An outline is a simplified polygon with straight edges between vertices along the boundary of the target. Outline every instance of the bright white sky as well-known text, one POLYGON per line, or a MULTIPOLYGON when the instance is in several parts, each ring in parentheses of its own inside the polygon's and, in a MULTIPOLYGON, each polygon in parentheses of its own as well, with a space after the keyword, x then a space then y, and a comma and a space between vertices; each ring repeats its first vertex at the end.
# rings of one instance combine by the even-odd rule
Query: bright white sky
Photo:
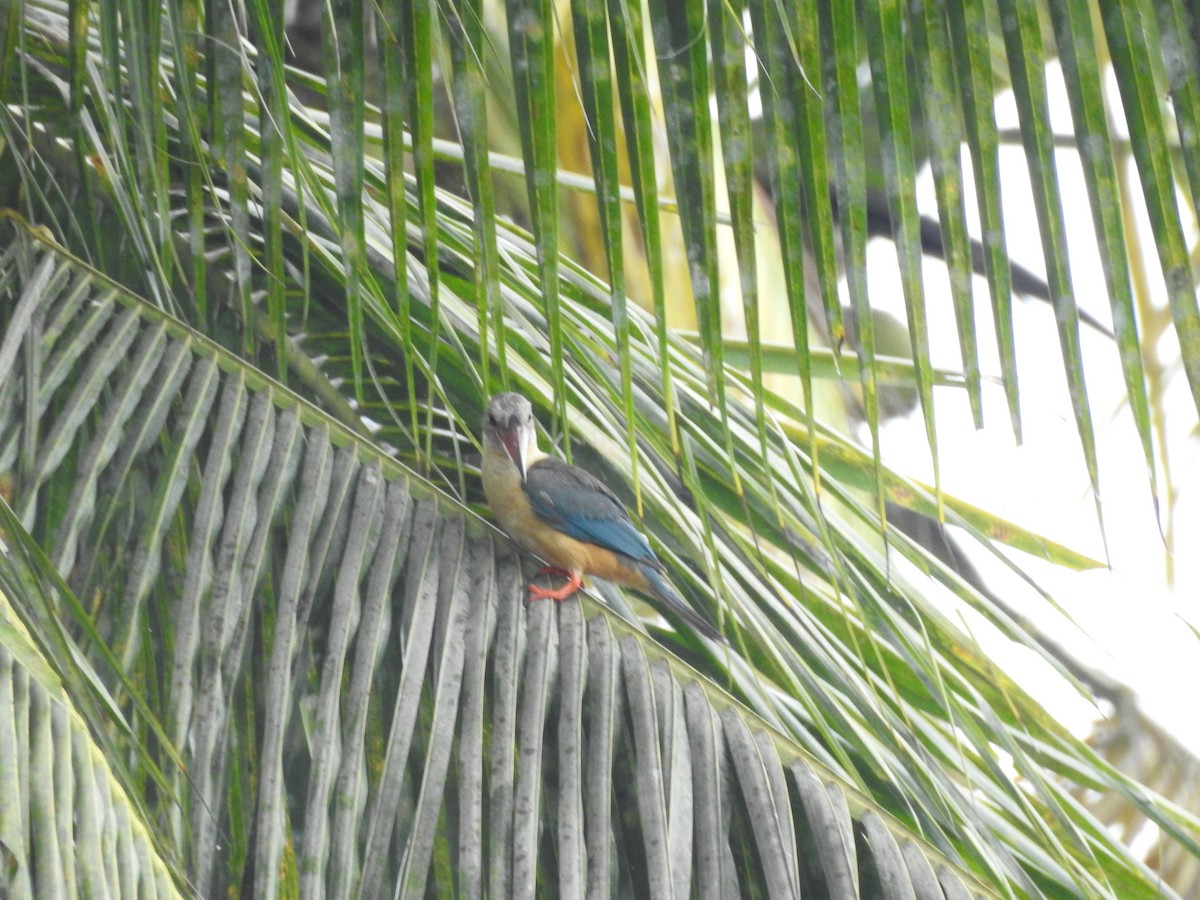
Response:
MULTIPOLYGON (((1127 407, 1115 343, 1085 326, 1081 340, 1100 456, 1100 484, 1110 569, 1073 574, 1018 553, 1019 563, 1035 576, 1096 643, 1078 636, 1056 616, 1044 617, 1045 604, 993 560, 977 559, 990 585, 1007 598, 1029 597, 1028 610, 1044 612, 1037 621, 1079 653, 1081 659, 1118 677, 1137 691, 1143 710, 1200 754, 1200 723, 1195 696, 1200 680, 1200 641, 1180 616, 1200 628, 1200 435, 1192 396, 1177 364, 1164 401, 1167 448, 1175 497, 1174 585, 1167 585, 1166 546, 1155 519, 1143 454, 1127 407)), ((1012 439, 1004 396, 999 385, 984 385, 985 429, 975 432, 964 392, 938 388, 938 439, 943 488, 952 494, 1102 561, 1106 558, 1066 387, 1053 312, 1039 301, 1017 301, 1014 309, 1025 443, 1018 447, 1012 439)), ((1056 162, 1070 229, 1069 259, 1080 306, 1108 324, 1111 320, 1081 169, 1074 151, 1059 150, 1056 162)), ((1033 271, 1045 271, 1023 154, 1018 146, 1001 150, 1008 248, 1011 257, 1033 271)), ((1021 652, 988 649, 1054 713, 1080 733, 1086 733, 1097 713, 1021 652)), ((957 338, 943 265, 925 263, 935 366, 958 368, 957 338)), ((883 440, 884 459, 901 470, 928 479, 931 475, 920 416, 888 425, 883 440)), ((895 297, 893 312, 903 319, 893 249, 881 240, 869 248, 872 299, 895 297)), ((1000 373, 984 279, 974 284, 981 315, 977 323, 984 374, 1000 373)), ((1163 307, 1165 299, 1149 227, 1142 213, 1141 226, 1153 301, 1163 307)), ((1071 133, 1067 103, 1056 66, 1051 73, 1051 106, 1057 133, 1071 133)), ((922 211, 937 215, 932 178, 926 171, 918 184, 922 211)), ((1011 94, 996 103, 1000 128, 1016 128, 1017 118, 1011 94)), ((1178 360, 1178 343, 1158 348, 1164 360, 1178 360)), ((974 216, 973 182, 967 170, 968 208, 974 216)), ((1195 242, 1195 222, 1185 222, 1185 238, 1195 242)), ((1160 503, 1169 503, 1159 470, 1160 503)))

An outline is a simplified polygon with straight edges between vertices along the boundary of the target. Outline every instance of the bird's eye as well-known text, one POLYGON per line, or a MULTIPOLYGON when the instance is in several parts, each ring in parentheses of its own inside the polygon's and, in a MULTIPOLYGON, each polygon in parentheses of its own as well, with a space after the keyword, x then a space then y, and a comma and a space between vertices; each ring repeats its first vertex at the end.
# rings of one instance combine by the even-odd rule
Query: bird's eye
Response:
POLYGON ((494 414, 490 413, 490 411, 487 415, 487 422, 490 426, 494 427, 498 424, 494 414))

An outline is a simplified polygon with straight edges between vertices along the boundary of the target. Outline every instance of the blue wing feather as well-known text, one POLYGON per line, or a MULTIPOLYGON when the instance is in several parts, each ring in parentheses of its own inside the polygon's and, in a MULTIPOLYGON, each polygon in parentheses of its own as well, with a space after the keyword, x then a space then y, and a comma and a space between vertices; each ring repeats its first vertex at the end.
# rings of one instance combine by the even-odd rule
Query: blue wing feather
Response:
POLYGON ((547 457, 529 467, 524 487, 534 513, 548 524, 575 539, 600 546, 636 560, 657 564, 657 559, 646 538, 633 524, 622 503, 604 483, 583 470, 557 459, 547 457))
POLYGON ((585 471, 557 459, 545 458, 529 467, 524 487, 534 514, 552 527, 578 540, 600 546, 629 558, 644 577, 651 593, 704 636, 726 643, 721 633, 691 608, 663 576, 662 567, 644 535, 636 529, 621 501, 606 485, 585 471))

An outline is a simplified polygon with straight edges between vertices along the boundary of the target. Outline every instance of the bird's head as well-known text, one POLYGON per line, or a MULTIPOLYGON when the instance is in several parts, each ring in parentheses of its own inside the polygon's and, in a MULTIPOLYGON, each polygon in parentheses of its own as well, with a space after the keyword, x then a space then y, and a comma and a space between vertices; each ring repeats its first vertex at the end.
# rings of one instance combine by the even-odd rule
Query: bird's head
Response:
POLYGON ((519 472, 522 481, 526 479, 527 466, 531 463, 536 452, 536 435, 532 407, 529 401, 519 394, 509 392, 492 396, 485 413, 483 427, 484 452, 504 452, 519 472))

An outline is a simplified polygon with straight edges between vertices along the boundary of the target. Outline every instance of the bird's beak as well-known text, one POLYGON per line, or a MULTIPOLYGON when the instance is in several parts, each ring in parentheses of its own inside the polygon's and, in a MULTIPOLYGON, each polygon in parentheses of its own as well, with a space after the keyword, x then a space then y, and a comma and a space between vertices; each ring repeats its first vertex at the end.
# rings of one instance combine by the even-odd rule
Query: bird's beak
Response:
POLYGON ((526 481, 526 443, 523 430, 518 427, 501 433, 500 438, 509 457, 519 471, 522 482, 526 481))

